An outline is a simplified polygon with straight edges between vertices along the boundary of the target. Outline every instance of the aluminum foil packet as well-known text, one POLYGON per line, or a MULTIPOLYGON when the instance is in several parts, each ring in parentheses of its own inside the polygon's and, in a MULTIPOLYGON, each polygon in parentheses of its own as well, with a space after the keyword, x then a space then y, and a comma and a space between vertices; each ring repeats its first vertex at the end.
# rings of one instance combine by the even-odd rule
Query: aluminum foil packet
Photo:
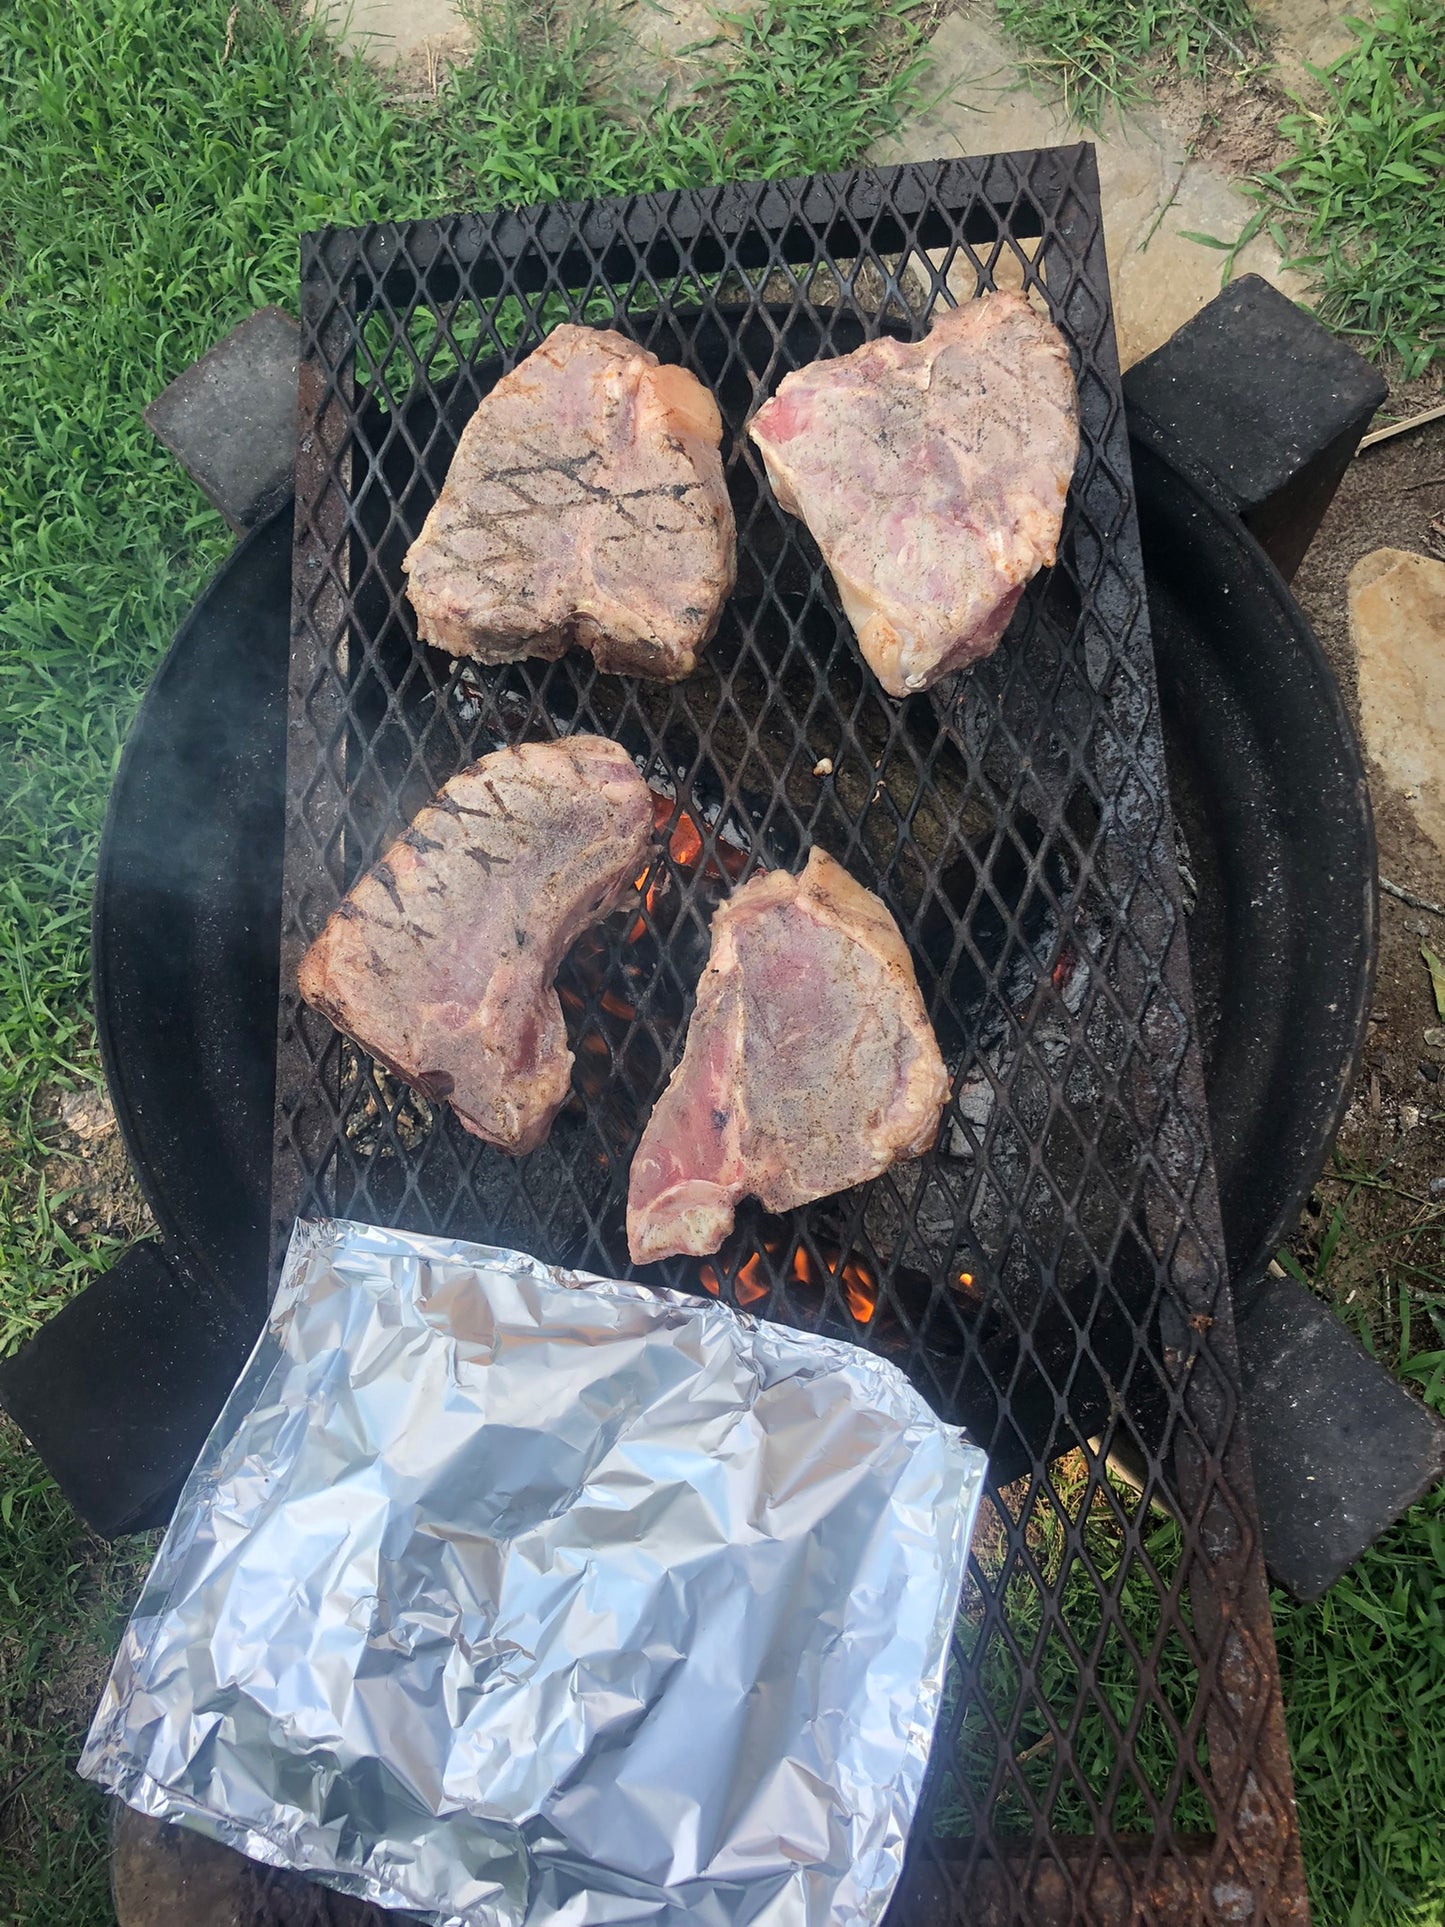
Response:
POLYGON ((79 1767, 135 1807, 377 1903, 467 1927, 646 1922, 651 1927, 819 1927, 878 1921, 897 1878, 927 1759, 985 1459, 935 1416, 895 1367, 846 1343, 788 1330, 688 1296, 554 1269, 514 1252, 334 1221, 298 1224, 268 1326, 193 1471, 124 1638, 79 1767))

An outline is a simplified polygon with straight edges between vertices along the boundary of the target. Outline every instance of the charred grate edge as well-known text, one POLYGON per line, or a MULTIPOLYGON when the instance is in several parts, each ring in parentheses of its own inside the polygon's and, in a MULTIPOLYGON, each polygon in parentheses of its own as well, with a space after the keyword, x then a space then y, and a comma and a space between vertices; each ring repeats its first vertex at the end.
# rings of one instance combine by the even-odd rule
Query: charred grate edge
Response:
POLYGON ((776 1220, 746 1210, 709 1274, 680 1261, 641 1273, 889 1352, 942 1412, 969 1425, 997 1467, 973 1559, 924 1800, 893 1921, 1307 1921, 1292 1786, 1247 1455, 1194 1018, 1092 147, 1084 146, 319 234, 305 237, 273 1220, 279 1242, 299 1209, 523 1246, 547 1259, 627 1276, 621 1209, 632 1145, 677 1051, 716 893, 759 863, 793 865, 815 840, 888 901, 906 934, 956 1082, 937 1150, 867 1187, 776 1220), (517 1162, 476 1143, 342 1040, 295 996, 298 957, 351 881, 410 813, 462 764, 498 744, 583 728, 618 737, 671 799, 652 908, 614 920, 565 972, 575 1094, 542 1150, 517 1162), (479 397, 562 318, 615 326, 698 373, 718 397, 739 536, 739 588, 701 672, 670 690, 599 676, 585 655, 488 671, 417 647, 399 567, 479 397), (773 502, 743 425, 788 369, 886 330, 916 336, 935 304, 1016 286, 1047 305, 1073 352, 1083 435, 1058 564, 1028 592, 996 657, 953 686, 893 705, 862 669, 815 546, 773 502))

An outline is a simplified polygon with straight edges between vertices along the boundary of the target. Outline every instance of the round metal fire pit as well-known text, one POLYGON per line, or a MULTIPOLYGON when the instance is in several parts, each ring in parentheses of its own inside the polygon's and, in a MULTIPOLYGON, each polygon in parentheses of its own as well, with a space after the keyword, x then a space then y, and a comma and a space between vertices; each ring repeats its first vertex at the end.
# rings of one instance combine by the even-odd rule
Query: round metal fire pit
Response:
MULTIPOLYGON (((1292 1224, 1329 1151, 1349 1090, 1366 1020, 1374 942, 1374 845, 1365 780, 1337 687, 1317 642, 1279 577, 1236 518, 1149 448, 1134 442, 1140 516, 1174 802, 1196 895, 1189 932, 1221 1203, 1237 1293, 1250 1290, 1292 1224)), ((250 1300, 267 1269, 292 522, 285 509, 237 546, 179 631, 134 724, 111 795, 93 910, 95 995, 102 1056, 125 1143, 173 1253, 250 1300)))
POLYGON ((1222 1213, 1238 1309, 1290 1233, 1329 1153, 1350 1095, 1368 1020, 1377 936, 1375 840, 1367 782, 1337 682, 1317 639, 1275 568, 1235 516, 1139 438, 1131 443, 1173 803, 1198 888, 1189 941, 1222 1213))
MULTIPOLYGON (((1133 449, 1173 797, 1195 895, 1189 934, 1224 1221, 1238 1293, 1257 1281, 1326 1159, 1349 1088, 1366 1018, 1374 939, 1373 840, 1364 777, 1334 680, 1315 639, 1275 572, 1234 518, 1144 445, 1133 449)), ((261 1278, 266 1271, 291 552, 289 511, 238 545, 177 636, 133 728, 111 798, 94 907, 96 1003, 104 1062, 126 1142, 168 1243, 219 1280, 261 1278)), ((379 1927, 390 1916, 118 1807, 111 1876, 120 1927, 174 1927, 205 1917, 256 1927, 379 1927)))

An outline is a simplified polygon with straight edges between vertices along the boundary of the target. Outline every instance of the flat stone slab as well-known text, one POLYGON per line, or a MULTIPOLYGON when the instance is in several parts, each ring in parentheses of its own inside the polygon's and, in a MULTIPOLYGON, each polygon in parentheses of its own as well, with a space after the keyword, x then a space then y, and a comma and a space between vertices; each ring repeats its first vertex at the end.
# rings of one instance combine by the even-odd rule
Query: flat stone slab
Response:
POLYGON ((1367 752, 1385 779, 1405 800, 1422 832, 1445 855, 1445 563, 1409 551, 1381 547, 1358 561, 1348 577, 1349 628, 1358 659, 1361 724, 1367 752))
POLYGON ((1321 91, 1310 70, 1326 68, 1350 49, 1355 40, 1346 23, 1350 17, 1369 14, 1356 0, 1254 0, 1255 14, 1271 38, 1279 78, 1290 94, 1313 97, 1321 91))
MULTIPOLYGON (((310 0, 312 13, 326 17, 330 31, 340 46, 361 54, 380 70, 397 70, 402 87, 430 80, 430 93, 447 65, 467 58, 475 39, 455 0, 351 0, 349 12, 341 0, 310 0)), ((694 93, 702 75, 707 49, 734 37, 737 28, 713 11, 707 0, 578 0, 581 6, 606 6, 616 18, 627 80, 645 99, 660 94, 677 101, 694 93)), ((731 0, 724 10, 736 15, 756 4, 756 0, 731 0)))
POLYGON ((332 4, 332 0, 312 0, 311 12, 324 18, 337 43, 382 67, 409 62, 413 56, 423 55, 432 42, 450 53, 469 43, 470 35, 453 0, 349 0, 349 5, 332 4))
MULTIPOLYGON (((945 19, 929 46, 930 69, 919 84, 919 95, 935 104, 908 120, 899 135, 877 145, 871 157, 881 163, 983 154, 1094 140, 1098 161, 1105 232, 1121 361, 1125 368, 1159 346, 1219 292, 1223 255, 1182 237, 1190 231, 1233 241, 1253 212, 1253 204, 1219 168, 1190 158, 1184 143, 1151 106, 1140 107, 1094 131, 1080 127, 1057 96, 1047 97, 1024 84, 1013 45, 984 18, 962 12, 945 19)), ((1302 297, 1308 285, 1301 276, 1283 271, 1278 250, 1262 235, 1237 256, 1234 272, 1256 272, 1293 298, 1302 297)))
MULTIPOLYGON (((621 32, 627 84, 641 102, 660 95, 673 105, 695 96, 714 57, 727 52, 727 43, 737 37, 737 25, 720 17, 707 0, 614 0, 614 9, 621 32)), ((722 11, 737 17, 751 11, 758 0, 722 0, 722 11)), ((607 0, 590 0, 590 4, 605 4, 607 0)))

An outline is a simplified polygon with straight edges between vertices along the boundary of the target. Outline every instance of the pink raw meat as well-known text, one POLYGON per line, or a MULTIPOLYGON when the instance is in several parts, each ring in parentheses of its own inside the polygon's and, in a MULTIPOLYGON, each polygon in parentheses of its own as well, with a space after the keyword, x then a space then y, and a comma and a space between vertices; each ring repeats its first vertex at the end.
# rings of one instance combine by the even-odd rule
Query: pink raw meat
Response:
POLYGON ((735 528, 720 457, 722 422, 714 399, 690 371, 666 364, 619 333, 564 324, 490 391, 464 430, 440 496, 403 563, 422 641, 491 665, 531 657, 555 658, 574 643, 591 650, 600 668, 667 681, 688 676, 714 630, 735 576, 735 528))
POLYGON ((864 657, 889 695, 902 698, 993 652, 1030 577, 1055 559, 1065 499, 1078 451, 1077 401, 1067 350, 1060 333, 1021 296, 1006 291, 940 312, 924 340, 913 345, 882 337, 841 358, 818 362, 787 376, 750 425, 779 504, 806 522, 826 560, 864 657))
POLYGON ((651 851, 652 793, 624 749, 608 739, 580 734, 554 744, 526 744, 487 755, 452 778, 345 897, 301 960, 297 977, 302 997, 372 1054, 433 1099, 449 1102, 465 1129, 511 1153, 532 1151, 545 1137, 570 1088, 572 1057, 553 980, 563 956, 582 933, 627 898, 651 851))
POLYGON ((863 1182, 932 1145, 950 1086, 904 941, 888 909, 826 854, 814 849, 800 877, 778 872, 753 878, 714 915, 711 948, 682 1058, 645 1129, 630 1172, 627 1232, 633 1261, 715 1253, 732 1226, 736 1204, 750 1193, 776 1213, 863 1182))

